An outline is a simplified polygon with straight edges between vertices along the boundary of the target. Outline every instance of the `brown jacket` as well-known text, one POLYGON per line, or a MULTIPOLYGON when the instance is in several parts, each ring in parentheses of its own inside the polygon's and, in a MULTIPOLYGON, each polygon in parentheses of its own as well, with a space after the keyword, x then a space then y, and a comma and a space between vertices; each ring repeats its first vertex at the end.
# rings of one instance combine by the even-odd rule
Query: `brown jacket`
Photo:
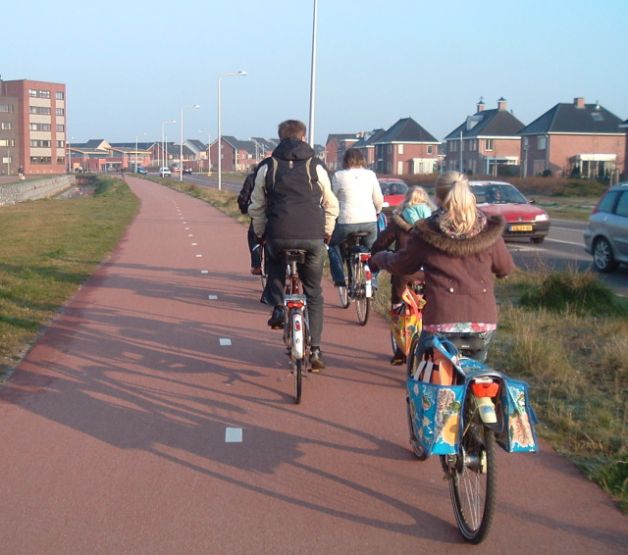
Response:
POLYGON ((385 269, 392 274, 411 274, 423 266, 425 274, 425 295, 427 303, 423 312, 423 323, 427 325, 462 322, 497 323, 497 310, 494 292, 494 276, 504 277, 514 270, 514 263, 501 235, 505 224, 501 217, 490 217, 481 232, 470 238, 452 238, 443 233, 438 226, 438 217, 436 215, 417 223, 405 248, 395 253, 380 252, 373 257, 372 262, 375 268, 385 269))

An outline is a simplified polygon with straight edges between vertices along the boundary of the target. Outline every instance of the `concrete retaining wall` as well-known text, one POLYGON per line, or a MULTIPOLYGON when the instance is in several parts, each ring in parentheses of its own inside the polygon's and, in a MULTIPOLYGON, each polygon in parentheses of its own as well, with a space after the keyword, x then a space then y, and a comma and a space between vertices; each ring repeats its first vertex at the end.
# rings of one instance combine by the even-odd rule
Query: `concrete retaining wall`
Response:
POLYGON ((75 175, 65 175, 52 178, 46 178, 28 181, 0 185, 0 206, 13 204, 29 200, 33 200, 52 197, 69 188, 75 185, 75 175))

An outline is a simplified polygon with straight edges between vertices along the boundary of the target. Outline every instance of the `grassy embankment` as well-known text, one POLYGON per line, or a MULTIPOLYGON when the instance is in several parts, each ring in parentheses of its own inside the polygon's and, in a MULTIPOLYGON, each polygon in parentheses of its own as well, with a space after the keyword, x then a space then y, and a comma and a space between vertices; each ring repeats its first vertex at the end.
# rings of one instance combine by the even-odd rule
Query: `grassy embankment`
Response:
MULTIPOLYGON (((527 380, 531 384, 532 399, 540 420, 538 431, 558 451, 569 458, 588 476, 616 498, 624 511, 628 511, 628 306, 597 280, 593 273, 549 272, 529 274, 518 273, 499 285, 497 293, 501 308, 501 323, 489 360, 495 367, 527 380)), ((243 223, 248 223, 248 218, 241 215, 235 202, 236 194, 169 181, 169 186, 206 201, 243 223)), ((388 312, 389 286, 387 277, 382 276, 375 301, 375 309, 385 316, 388 312)))
POLYGON ((123 182, 114 178, 96 178, 95 196, 66 200, 39 200, 0 208, 0 236, 4 239, 0 243, 0 377, 17 362, 24 351, 34 340, 41 328, 92 273, 97 266, 116 245, 137 210, 138 201, 123 182))

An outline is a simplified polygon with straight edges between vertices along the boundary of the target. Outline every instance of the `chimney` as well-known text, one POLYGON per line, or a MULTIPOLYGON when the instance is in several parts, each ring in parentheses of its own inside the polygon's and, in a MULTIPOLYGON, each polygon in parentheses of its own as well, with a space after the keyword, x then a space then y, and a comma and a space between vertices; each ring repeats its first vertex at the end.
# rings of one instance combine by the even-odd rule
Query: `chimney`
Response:
POLYGON ((579 109, 584 109, 585 107, 585 101, 584 97, 578 97, 574 98, 574 106, 579 109))
POLYGON ((476 103, 477 112, 481 112, 484 111, 485 107, 485 105, 483 101, 483 97, 480 97, 480 98, 477 104, 476 103))
POLYGON ((507 110, 507 102, 505 98, 501 97, 497 102, 497 108, 499 111, 503 111, 507 110))

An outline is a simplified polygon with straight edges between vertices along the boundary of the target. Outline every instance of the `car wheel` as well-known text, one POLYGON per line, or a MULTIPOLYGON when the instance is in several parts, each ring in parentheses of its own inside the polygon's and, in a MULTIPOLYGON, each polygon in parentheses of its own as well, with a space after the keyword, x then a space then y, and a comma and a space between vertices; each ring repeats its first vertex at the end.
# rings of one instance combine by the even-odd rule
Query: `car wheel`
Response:
POLYGON ((540 237, 533 237, 531 238, 531 242, 534 244, 542 244, 545 239, 544 235, 540 237))
POLYGON ((593 264, 596 270, 605 273, 612 272, 617 268, 618 264, 614 259, 610 243, 604 238, 599 238, 594 242, 593 253, 593 264))

